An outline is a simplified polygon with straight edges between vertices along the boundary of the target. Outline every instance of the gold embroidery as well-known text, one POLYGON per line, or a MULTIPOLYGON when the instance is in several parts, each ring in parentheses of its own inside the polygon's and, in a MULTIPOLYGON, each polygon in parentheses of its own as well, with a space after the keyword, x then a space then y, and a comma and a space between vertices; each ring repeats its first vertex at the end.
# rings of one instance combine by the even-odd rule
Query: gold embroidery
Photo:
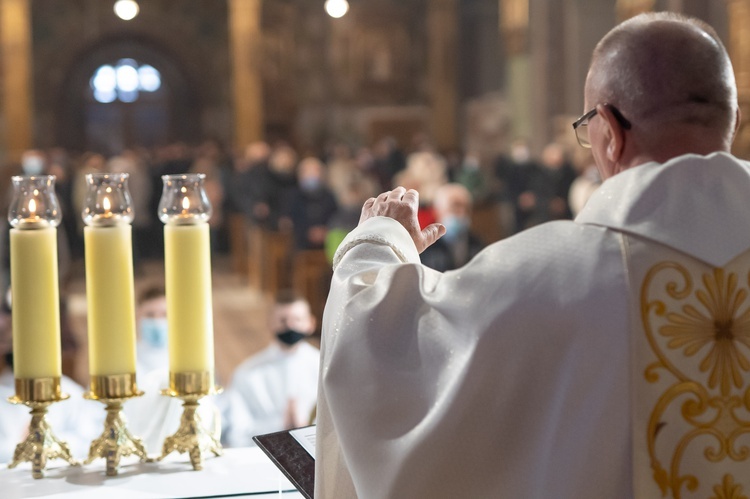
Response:
MULTIPOLYGON (((681 475, 680 469, 685 452, 700 436, 703 443, 710 436, 716 441, 715 446, 707 445, 702 454, 710 462, 716 463, 728 458, 737 462, 747 460, 750 455, 750 447, 737 445, 739 437, 750 433, 750 420, 743 419, 740 413, 750 411, 750 385, 743 373, 750 372, 750 361, 746 352, 750 351, 750 303, 746 303, 749 294, 748 287, 739 287, 737 275, 718 268, 702 276, 701 287, 695 289, 689 271, 678 263, 664 262, 654 266, 646 275, 641 290, 641 313, 647 341, 657 360, 646 367, 644 377, 648 383, 657 383, 663 370, 675 378, 653 407, 648 424, 647 442, 654 478, 664 496, 670 491, 674 498, 680 499, 683 488, 694 492, 699 486, 698 478, 690 474, 681 475), (668 425, 664 420, 665 413, 679 400, 681 417, 689 426, 679 438, 666 470, 657 456, 656 443, 659 434, 668 425), (663 282, 666 295, 658 292, 656 280, 663 282), (664 299, 650 298, 651 291, 655 291, 664 299), (661 337, 654 336, 655 327, 661 337), (692 296, 697 302, 688 303, 692 296), (696 371, 705 374, 696 376, 696 371)), ((725 475, 724 489, 734 493, 733 477, 725 475)), ((718 498, 741 499, 726 494, 718 498)))
POLYGON ((726 473, 723 478, 722 484, 714 486, 713 489, 715 495, 708 499, 748 499, 748 497, 742 494, 742 485, 734 485, 734 480, 732 476, 726 473))

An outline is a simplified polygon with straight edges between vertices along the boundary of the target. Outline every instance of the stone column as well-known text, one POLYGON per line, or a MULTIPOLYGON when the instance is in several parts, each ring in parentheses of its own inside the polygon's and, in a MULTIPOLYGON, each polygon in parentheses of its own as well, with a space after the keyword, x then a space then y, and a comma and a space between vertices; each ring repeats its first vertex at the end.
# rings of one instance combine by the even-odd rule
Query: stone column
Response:
POLYGON ((457 125, 458 87, 458 70, 457 59, 458 35, 458 0, 429 0, 428 5, 428 33, 429 45, 428 66, 429 84, 431 100, 433 134, 438 149, 444 150, 455 149, 458 145, 457 125))
POLYGON ((733 152, 739 156, 746 158, 750 157, 750 126, 748 126, 748 116, 750 116, 750 0, 727 0, 727 10, 729 39, 727 48, 733 64, 738 91, 738 99, 741 112, 743 117, 741 126, 734 143, 733 152))
POLYGON ((4 124, 3 148, 7 154, 7 160, 18 161, 23 151, 32 147, 33 141, 33 99, 31 23, 29 0, 0 0, 0 85, 2 89, 1 106, 4 124))
POLYGON ((242 148, 250 142, 262 140, 264 136, 264 118, 261 67, 261 45, 262 39, 261 26, 262 0, 229 0, 229 18, 230 46, 232 61, 232 80, 235 136, 235 147, 242 148))
POLYGON ((507 62, 506 82, 507 96, 511 111, 512 127, 511 138, 520 138, 531 139, 533 127, 532 122, 533 110, 532 106, 531 63, 528 51, 529 10, 529 0, 499 0, 499 22, 506 54, 507 62))
POLYGON ((639 14, 653 10, 655 0, 617 0, 616 7, 617 17, 619 21, 623 21, 639 14))

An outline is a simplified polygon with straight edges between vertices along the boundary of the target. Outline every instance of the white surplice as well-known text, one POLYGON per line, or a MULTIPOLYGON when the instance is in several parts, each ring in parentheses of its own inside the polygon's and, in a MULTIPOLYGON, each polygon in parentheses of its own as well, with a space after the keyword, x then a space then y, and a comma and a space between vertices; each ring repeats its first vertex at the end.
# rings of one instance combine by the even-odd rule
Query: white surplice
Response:
POLYGON ((316 404, 320 355, 318 349, 305 341, 301 341, 290 348, 285 348, 279 342, 275 341, 266 348, 241 363, 235 371, 228 389, 224 397, 224 409, 226 418, 225 439, 227 444, 232 447, 241 447, 255 445, 252 436, 284 430, 294 420, 293 426, 303 426, 309 423, 316 404))
POLYGON ((348 235, 334 258, 334 276, 324 316, 318 418, 316 497, 473 498, 661 498, 660 485, 689 498, 686 476, 695 474, 700 497, 738 486, 746 496, 750 491, 750 462, 739 449, 750 435, 750 376, 737 355, 750 360, 750 325, 744 330, 750 272, 750 167, 727 154, 718 153, 707 156, 682 156, 662 165, 650 163, 625 171, 604 182, 575 221, 547 223, 490 246, 463 268, 442 274, 423 267, 409 234, 395 220, 379 217, 366 221, 348 235), (732 291, 736 323, 697 332, 684 324, 697 316, 713 318, 709 298, 716 288, 732 291), (712 364, 711 349, 720 344, 735 349, 734 363, 711 382, 712 364), (690 431, 698 423, 712 420, 708 400, 733 406, 734 421, 725 410, 699 442, 690 431), (654 365, 658 355, 680 358, 654 365), (694 403, 680 416, 681 405, 692 397, 694 403), (734 430, 732 442, 715 443, 734 430), (688 332, 686 341, 677 339, 681 327, 688 332), (740 276, 731 290, 729 275, 740 276), (713 448, 711 466, 703 462, 713 448), (685 276, 697 275, 687 286, 685 276))

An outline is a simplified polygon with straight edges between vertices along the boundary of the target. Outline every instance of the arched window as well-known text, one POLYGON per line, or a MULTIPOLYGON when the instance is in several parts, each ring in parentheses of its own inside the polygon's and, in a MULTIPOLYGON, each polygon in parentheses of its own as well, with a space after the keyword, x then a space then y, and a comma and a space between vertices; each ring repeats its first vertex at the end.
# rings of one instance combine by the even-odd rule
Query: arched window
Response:
POLYGON ((96 101, 102 103, 110 103, 117 100, 128 103, 135 102, 139 97, 139 92, 157 92, 161 86, 161 76, 158 70, 149 65, 138 63, 135 59, 123 58, 112 65, 108 64, 100 66, 94 73, 90 80, 90 88, 96 101))

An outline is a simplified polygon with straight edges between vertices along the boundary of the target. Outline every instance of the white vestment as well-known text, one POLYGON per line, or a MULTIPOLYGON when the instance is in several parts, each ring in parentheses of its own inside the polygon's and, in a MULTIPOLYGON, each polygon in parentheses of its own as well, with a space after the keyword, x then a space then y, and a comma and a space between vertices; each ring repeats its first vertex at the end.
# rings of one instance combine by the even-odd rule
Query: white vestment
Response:
POLYGON ((317 498, 380 497, 407 498, 662 498, 660 486, 686 497, 693 473, 699 498, 738 487, 747 496, 750 492, 750 461, 741 448, 750 444, 750 367, 737 358, 750 359, 750 289, 750 167, 729 155, 718 153, 706 157, 687 155, 664 164, 648 163, 616 175, 601 186, 575 221, 547 223, 494 244, 457 271, 438 273, 420 265, 416 248, 404 228, 392 219, 379 217, 368 220, 348 235, 334 258, 334 276, 324 316, 318 415, 316 494, 317 498), (709 333, 691 325, 706 317, 709 333), (732 410, 717 411, 715 405, 732 406, 732 410), (733 327, 725 309, 735 314, 733 327))
POLYGON ((252 436, 284 430, 287 410, 294 411, 293 419, 303 425, 308 424, 316 404, 320 355, 318 349, 303 340, 290 349, 284 349, 276 342, 240 364, 235 371, 224 401, 227 426, 225 436, 228 446, 237 447, 253 445, 252 436), (289 408, 290 400, 293 406, 289 408))

